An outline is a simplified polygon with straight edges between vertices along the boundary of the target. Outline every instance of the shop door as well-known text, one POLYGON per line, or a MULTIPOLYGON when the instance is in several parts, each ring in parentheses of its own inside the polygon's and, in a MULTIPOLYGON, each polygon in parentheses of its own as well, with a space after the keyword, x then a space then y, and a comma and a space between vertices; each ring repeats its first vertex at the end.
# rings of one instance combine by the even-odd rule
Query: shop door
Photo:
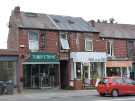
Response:
POLYGON ((90 81, 89 77, 90 73, 89 66, 83 66, 83 80, 84 86, 89 86, 90 85, 90 81))
POLYGON ((40 88, 51 88, 55 86, 56 78, 56 71, 55 73, 56 69, 53 65, 43 65, 41 66, 40 67, 40 76, 39 80, 40 88))
POLYGON ((68 67, 67 69, 68 65, 68 62, 66 61, 60 61, 60 76, 61 88, 64 89, 68 84, 68 67))
POLYGON ((50 81, 49 77, 50 79, 49 72, 49 67, 46 65, 40 65, 40 72, 39 85, 40 83, 39 87, 41 88, 50 87, 50 81))

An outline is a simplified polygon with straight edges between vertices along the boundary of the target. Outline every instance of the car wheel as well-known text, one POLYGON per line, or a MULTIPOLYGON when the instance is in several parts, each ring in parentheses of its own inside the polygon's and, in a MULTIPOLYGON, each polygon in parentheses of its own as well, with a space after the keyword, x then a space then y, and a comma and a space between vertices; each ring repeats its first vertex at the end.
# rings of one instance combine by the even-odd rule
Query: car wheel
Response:
POLYGON ((113 89, 111 94, 114 98, 115 97, 119 96, 119 94, 118 90, 114 89, 114 91, 113 89))
POLYGON ((100 96, 105 96, 105 94, 104 93, 100 93, 99 92, 100 96))

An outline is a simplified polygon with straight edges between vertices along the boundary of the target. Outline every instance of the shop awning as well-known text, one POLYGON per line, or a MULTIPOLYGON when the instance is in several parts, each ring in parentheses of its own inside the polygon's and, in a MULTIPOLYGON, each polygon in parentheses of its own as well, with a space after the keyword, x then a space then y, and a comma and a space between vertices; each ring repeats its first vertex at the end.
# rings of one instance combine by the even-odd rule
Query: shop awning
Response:
POLYGON ((59 60, 56 54, 52 53, 40 52, 31 52, 29 57, 28 58, 23 64, 59 64, 59 60))
POLYGON ((132 65, 132 61, 107 61, 106 66, 107 67, 130 67, 132 65))
POLYGON ((104 52, 72 52, 70 55, 70 56, 73 60, 73 62, 85 62, 83 63, 88 62, 106 62, 107 60, 106 53, 104 52))

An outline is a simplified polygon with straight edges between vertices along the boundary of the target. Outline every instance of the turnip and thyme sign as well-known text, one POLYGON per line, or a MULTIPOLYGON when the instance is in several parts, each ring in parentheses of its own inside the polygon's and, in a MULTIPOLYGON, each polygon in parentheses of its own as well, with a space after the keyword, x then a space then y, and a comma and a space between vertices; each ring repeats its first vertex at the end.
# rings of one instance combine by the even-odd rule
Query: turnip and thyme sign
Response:
POLYGON ((30 56, 27 61, 28 62, 59 62, 59 60, 56 54, 55 53, 41 52, 32 52, 31 51, 30 56))
POLYGON ((47 54, 43 54, 39 55, 41 54, 35 55, 35 54, 31 56, 32 59, 41 60, 47 60, 56 59, 56 56, 54 55, 47 54))

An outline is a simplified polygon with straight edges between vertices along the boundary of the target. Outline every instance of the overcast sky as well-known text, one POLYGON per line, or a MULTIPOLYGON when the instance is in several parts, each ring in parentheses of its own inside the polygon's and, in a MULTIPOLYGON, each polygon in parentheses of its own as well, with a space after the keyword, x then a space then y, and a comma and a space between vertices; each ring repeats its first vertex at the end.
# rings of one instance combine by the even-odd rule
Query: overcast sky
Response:
POLYGON ((135 0, 2 0, 0 4, 0 13, 1 11, 0 18, 0 48, 6 48, 7 39, 8 33, 8 27, 9 17, 11 13, 11 10, 13 10, 15 6, 20 6, 22 11, 34 12, 51 14, 64 15, 79 17, 81 17, 88 21, 92 19, 96 20, 99 19, 104 19, 108 20, 108 19, 113 17, 118 23, 133 24, 135 24, 135 0))

